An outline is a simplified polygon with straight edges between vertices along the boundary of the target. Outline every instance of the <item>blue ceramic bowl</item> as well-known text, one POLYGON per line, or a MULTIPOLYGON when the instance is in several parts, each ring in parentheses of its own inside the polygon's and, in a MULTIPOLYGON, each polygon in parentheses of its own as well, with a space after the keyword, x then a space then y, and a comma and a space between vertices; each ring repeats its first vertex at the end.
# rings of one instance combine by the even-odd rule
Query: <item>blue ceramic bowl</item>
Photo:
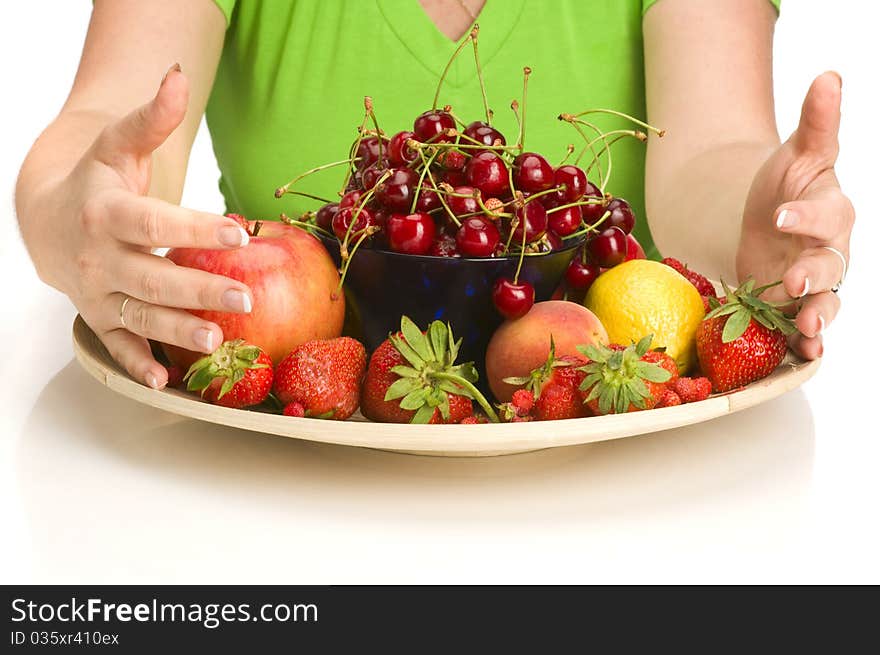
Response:
MULTIPOLYGON (((433 319, 450 323, 456 336, 463 339, 459 361, 474 361, 483 380, 485 351, 492 334, 504 320, 492 303, 492 286, 499 276, 514 276, 518 261, 516 256, 501 258, 454 258, 408 255, 385 250, 361 247, 352 258, 345 282, 350 331, 361 339, 369 351, 375 350, 392 332, 399 330, 401 315, 407 315, 423 330, 433 319)), ((530 282, 535 288, 536 302, 549 300, 562 279, 568 266, 583 238, 568 241, 564 248, 544 254, 525 257, 519 277, 530 282)), ((336 240, 321 236, 321 240, 339 266, 339 245, 336 240)))

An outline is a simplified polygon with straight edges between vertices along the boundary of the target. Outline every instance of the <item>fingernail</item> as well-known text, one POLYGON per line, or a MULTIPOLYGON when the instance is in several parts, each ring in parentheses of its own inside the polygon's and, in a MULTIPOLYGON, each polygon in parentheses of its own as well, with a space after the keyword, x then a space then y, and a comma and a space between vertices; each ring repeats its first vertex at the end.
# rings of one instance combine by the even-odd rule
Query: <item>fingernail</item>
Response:
POLYGON ((213 342, 214 336, 211 330, 204 328, 199 328, 194 335, 194 341, 201 350, 207 353, 213 352, 213 342))
POLYGON ((819 326, 817 334, 822 333, 825 329, 825 322, 824 317, 820 314, 818 314, 818 318, 819 326))
POLYGON ((145 377, 147 383, 150 388, 154 389, 159 389, 159 385, 157 377, 152 373, 147 373, 145 377))
POLYGON ((249 242, 249 236, 246 230, 239 226, 232 226, 228 225, 219 228, 217 236, 218 240, 222 245, 230 247, 245 247, 249 242))
POLYGON ((778 229, 790 228, 796 226, 798 222, 797 214, 788 209, 784 209, 779 214, 776 221, 776 225, 778 229))
POLYGON ((252 310, 252 303, 249 295, 237 289, 229 289, 222 294, 222 301, 225 306, 232 311, 244 313, 250 313, 252 310))
POLYGON ((810 281, 808 277, 805 277, 803 289, 799 297, 803 297, 807 295, 809 293, 810 287, 810 281))
POLYGON ((165 82, 168 76, 172 71, 176 71, 181 72, 181 67, 179 63, 175 63, 168 69, 162 79, 160 86, 165 82))

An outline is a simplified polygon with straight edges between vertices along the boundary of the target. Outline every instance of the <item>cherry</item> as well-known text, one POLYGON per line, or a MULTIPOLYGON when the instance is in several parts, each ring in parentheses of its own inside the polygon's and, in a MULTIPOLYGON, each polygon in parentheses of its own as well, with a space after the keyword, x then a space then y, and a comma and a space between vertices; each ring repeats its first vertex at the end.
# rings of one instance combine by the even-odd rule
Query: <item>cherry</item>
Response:
POLYGON ((439 235, 431 245, 429 252, 430 255, 442 257, 460 257, 457 243, 455 237, 445 233, 439 235))
POLYGON ((465 168, 465 174, 468 184, 479 189, 485 197, 497 196, 501 197, 509 186, 509 179, 507 167, 503 159, 495 153, 490 151, 478 151, 468 162, 465 168))
POLYGON ((472 139, 481 143, 487 146, 502 145, 506 145, 506 139, 499 131, 482 121, 474 121, 465 128, 464 134, 472 139), (501 142, 496 145, 496 141, 501 142))
MULTIPOLYGON (((354 214, 358 211, 356 207, 345 207, 338 210, 332 220, 332 228, 334 233, 339 240, 343 241, 348 231, 354 220, 354 214)), ((360 237, 363 232, 367 227, 375 224, 375 220, 369 209, 362 208, 359 213, 349 236, 349 242, 360 237)))
POLYGON ((387 170, 387 161, 384 160, 375 162, 365 169, 363 171, 361 177, 361 183, 364 189, 367 190, 372 189, 387 170))
POLYGON ((384 229, 390 216, 392 212, 387 209, 383 207, 373 210, 371 210, 371 214, 373 218, 373 222, 372 224, 384 229))
POLYGON ((548 231, 544 236, 542 242, 542 246, 547 246, 542 248, 542 252, 552 251, 561 249, 563 247, 564 243, 562 239, 552 231, 548 231))
POLYGON ((444 182, 453 187, 457 187, 467 185, 468 183, 467 179, 463 171, 455 170, 444 170, 434 176, 438 183, 444 182))
POLYGON ((455 121, 449 113, 444 111, 435 109, 424 112, 415 119, 413 130, 416 139, 424 143, 428 142, 435 143, 452 141, 453 137, 443 134, 446 130, 455 128, 455 121))
POLYGON ((549 189, 554 184, 554 170, 544 157, 536 153, 526 152, 515 157, 513 164, 513 175, 514 185, 521 191, 533 193, 549 189))
POLYGON ((586 261, 579 255, 574 258, 567 268, 565 275, 565 281, 569 289, 580 291, 586 291, 601 272, 599 266, 594 263, 586 261))
POLYGON ((446 151, 439 154, 436 161, 446 170, 463 170, 467 162, 467 157, 461 152, 457 150, 447 149, 446 151))
POLYGON ((397 212, 408 212, 416 186, 418 182, 418 175, 412 170, 408 168, 396 168, 391 170, 391 175, 377 188, 376 196, 380 202, 390 209, 397 212))
POLYGON ((436 226, 431 216, 425 213, 420 212, 411 214, 392 214, 387 222, 386 228, 389 245, 391 249, 397 252, 414 255, 423 255, 429 252, 436 233, 436 226))
POLYGON ((560 205, 575 202, 584 196, 588 183, 586 175, 582 169, 573 165, 565 165, 557 168, 554 172, 554 186, 564 186, 555 195, 560 205))
POLYGON ((618 198, 613 198, 606 205, 605 210, 611 212, 603 224, 603 227, 615 226, 620 228, 624 233, 629 234, 632 230, 635 224, 635 216, 629 204, 625 200, 618 198))
POLYGON ((316 224, 321 228, 327 231, 332 231, 332 220, 339 209, 339 203, 334 202, 326 204, 319 209, 316 214, 316 224))
POLYGON ((548 223, 548 216, 544 207, 540 202, 534 201, 526 203, 515 211, 516 216, 519 220, 518 224, 513 233, 513 243, 521 243, 523 239, 523 230, 525 230, 525 242, 530 243, 538 240, 545 234, 548 223))
POLYGON ((358 189, 347 192, 341 199, 338 205, 340 209, 350 208, 358 206, 361 202, 364 195, 365 195, 363 191, 358 189))
POLYGON ((505 277, 500 277, 493 285, 492 297, 494 305, 502 315, 509 319, 516 319, 525 315, 534 304, 535 296, 534 288, 528 281, 521 281, 517 282, 505 277))
POLYGON ((478 202, 473 196, 475 191, 474 187, 467 186, 454 187, 453 192, 458 195, 448 197, 447 203, 452 212, 458 217, 479 212, 480 208, 478 202), (465 195, 469 197, 459 197, 465 195))
POLYGON ((404 166, 414 161, 419 158, 418 152, 407 146, 405 142, 416 137, 412 131, 401 131, 392 136, 388 144, 388 158, 391 164, 395 166, 404 166))
POLYGON ((456 241, 461 255, 469 257, 487 257, 492 255, 500 242, 500 234, 494 223, 481 217, 472 217, 465 220, 460 227, 456 236, 456 241))
POLYGON ((442 206, 439 196, 432 188, 423 187, 420 192, 416 205, 416 210, 420 212, 428 213, 442 206))
POLYGON ((560 237, 565 237, 574 233, 582 225, 582 214, 580 206, 573 206, 548 213, 548 226, 551 234, 554 234, 560 237))
MULTIPOLYGON (((377 161, 379 157, 379 139, 375 136, 363 137, 359 144, 355 155, 361 159, 357 163, 357 168, 363 170, 377 161)), ((387 148, 383 142, 383 151, 387 148)))
POLYGON ((634 236, 631 233, 627 235, 627 250, 626 261, 629 261, 633 259, 646 259, 646 255, 642 247, 634 236))
POLYGON ((595 264, 602 268, 611 268, 624 261, 627 253, 627 242, 626 235, 620 227, 613 226, 603 230, 597 235, 591 238, 586 245, 586 253, 595 264))
MULTIPOLYGON (((590 204, 581 206, 582 215, 585 223, 592 224, 599 220, 605 212, 606 208, 604 203, 598 203, 596 204, 590 204)), ((591 182, 588 181, 582 199, 602 199, 603 195, 600 189, 591 182)))

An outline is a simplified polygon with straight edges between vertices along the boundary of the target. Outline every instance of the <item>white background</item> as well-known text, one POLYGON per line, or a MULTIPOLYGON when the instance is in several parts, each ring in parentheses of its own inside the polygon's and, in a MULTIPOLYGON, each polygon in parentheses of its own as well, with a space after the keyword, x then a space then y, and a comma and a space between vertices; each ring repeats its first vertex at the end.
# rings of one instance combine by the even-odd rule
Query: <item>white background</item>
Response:
MULTIPOLYGON (((826 334, 825 360, 816 378, 800 389, 764 406, 709 423, 650 436, 491 460, 437 460, 304 443, 187 421, 137 405, 102 388, 71 361, 70 326, 75 312, 64 297, 38 282, 20 240, 10 201, 16 172, 30 144, 62 104, 75 71, 91 5, 86 0, 8 2, 0 24, 3 100, 0 106, 0 276, 3 285, 0 330, 0 582, 291 582, 879 582, 880 446, 874 413, 877 408, 876 306, 878 211, 876 23, 873 3, 786 0, 777 30, 775 73, 779 128, 784 135, 794 129, 803 95, 814 75, 832 67, 842 73, 844 106, 839 175, 858 211, 851 275, 843 292, 844 312, 826 334)), ((195 144, 183 204, 217 212, 222 209, 209 140, 203 129, 195 144)))

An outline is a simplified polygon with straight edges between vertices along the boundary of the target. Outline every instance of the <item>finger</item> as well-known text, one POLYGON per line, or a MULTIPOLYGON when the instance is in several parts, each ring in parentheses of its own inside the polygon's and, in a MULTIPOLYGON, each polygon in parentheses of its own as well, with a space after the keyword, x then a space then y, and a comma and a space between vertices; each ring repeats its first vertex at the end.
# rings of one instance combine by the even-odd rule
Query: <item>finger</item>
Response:
POLYGON ((217 325, 183 310, 153 305, 131 297, 120 314, 120 309, 125 298, 122 294, 111 294, 108 298, 106 308, 108 314, 119 319, 117 325, 136 335, 198 352, 211 353, 222 343, 222 332, 217 325))
POLYGON ((774 219, 776 226, 781 232, 806 236, 830 243, 848 244, 855 217, 855 213, 851 203, 837 187, 829 187, 813 194, 810 198, 784 203, 778 207, 774 219))
POLYGON ((249 243, 249 235, 241 225, 233 219, 209 213, 191 210, 156 199, 120 191, 108 194, 105 200, 106 229, 111 236, 126 243, 154 248, 173 247, 228 249, 243 247, 249 243))
POLYGON ((821 336, 811 337, 807 337, 801 334, 796 334, 789 338, 789 345, 793 351, 803 358, 809 360, 817 359, 823 355, 823 341, 821 336))
POLYGON ((96 144, 96 151, 102 158, 111 160, 121 153, 139 156, 148 155, 158 148, 181 123, 186 111, 189 95, 189 86, 186 77, 180 70, 179 64, 171 67, 162 81, 155 97, 103 131, 96 144))
POLYGON ((801 334, 809 338, 818 336, 833 322, 840 308, 840 300, 836 294, 827 291, 816 295, 810 295, 802 305, 795 320, 795 324, 801 334))
POLYGON ((155 389, 162 389, 167 383, 167 369, 155 360, 146 339, 137 336, 125 330, 117 329, 101 334, 101 339, 111 356, 124 367, 133 378, 155 389))
POLYGON ((841 79, 839 74, 830 71, 824 73, 815 79, 806 95, 803 105, 799 125, 793 137, 794 144, 800 153, 816 155, 829 166, 833 165, 838 153, 838 134, 840 122, 841 79))
POLYGON ((784 274, 782 280, 785 291, 791 298, 798 298, 811 294, 817 294, 829 290, 841 280, 844 272, 841 259, 831 251, 822 247, 804 250, 784 274))
POLYGON ((131 251, 127 256, 115 259, 108 272, 116 290, 151 304, 187 309, 209 310, 240 313, 250 313, 253 306, 252 297, 248 286, 236 280, 197 269, 177 265, 164 257, 131 251))

